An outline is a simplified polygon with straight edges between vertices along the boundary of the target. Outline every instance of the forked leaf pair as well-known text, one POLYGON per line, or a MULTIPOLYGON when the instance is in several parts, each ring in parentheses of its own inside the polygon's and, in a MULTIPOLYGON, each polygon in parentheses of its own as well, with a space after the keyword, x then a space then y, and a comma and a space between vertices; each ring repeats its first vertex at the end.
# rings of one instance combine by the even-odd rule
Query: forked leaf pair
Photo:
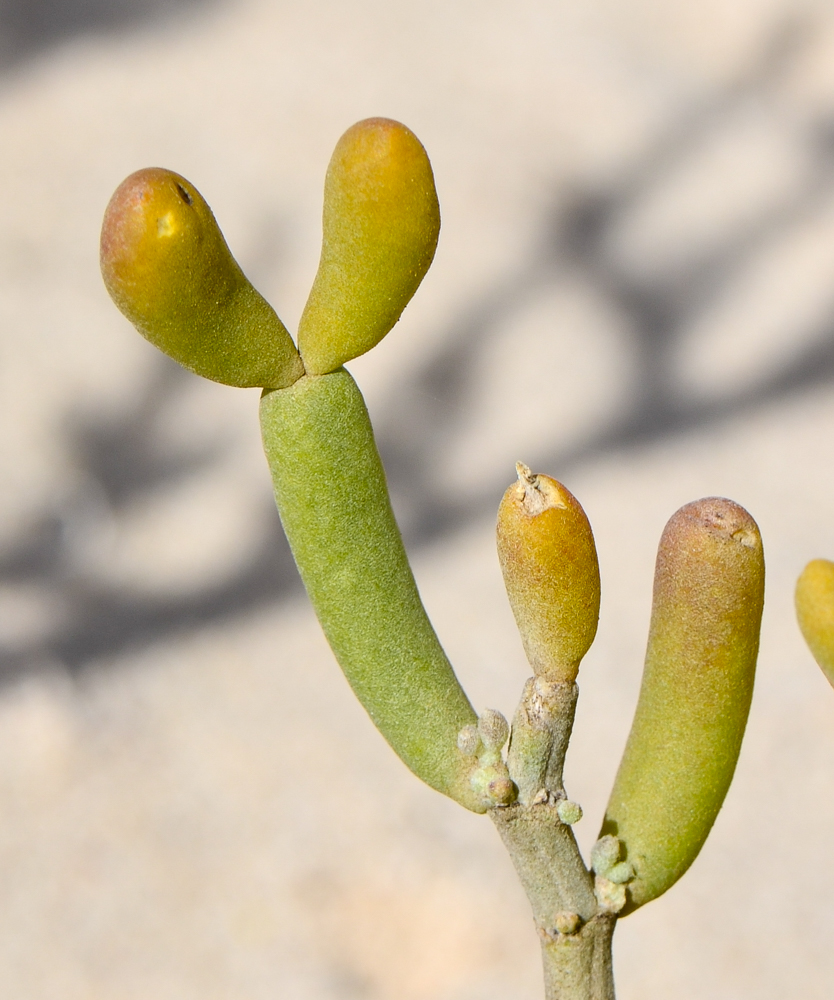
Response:
POLYGON ((331 372, 370 349, 393 327, 431 264, 440 228, 439 207, 429 160, 420 142, 404 125, 385 119, 368 119, 350 128, 336 147, 326 175, 321 262, 298 329, 299 351, 273 309, 250 284, 232 255, 205 199, 188 180, 169 170, 150 168, 134 173, 119 186, 106 209, 101 238, 101 265, 105 284, 118 307, 149 341, 192 371, 226 385, 286 388, 305 373, 319 375, 331 372))
POLYGON ((241 274, 205 201, 188 181, 169 171, 150 169, 131 175, 116 191, 105 214, 101 241, 102 275, 114 301, 147 339, 193 371, 226 384, 264 387, 260 422, 279 512, 303 581, 334 652, 359 699, 398 754, 425 782, 480 812, 508 793, 499 773, 484 794, 471 784, 482 754, 468 755, 457 747, 458 732, 478 719, 458 682, 422 606, 391 507, 384 475, 363 397, 342 364, 372 348, 394 325, 431 263, 439 235, 440 211, 430 164, 422 145, 404 125, 379 117, 356 124, 338 141, 325 180, 322 253, 319 268, 298 329, 299 354, 283 324, 241 274))

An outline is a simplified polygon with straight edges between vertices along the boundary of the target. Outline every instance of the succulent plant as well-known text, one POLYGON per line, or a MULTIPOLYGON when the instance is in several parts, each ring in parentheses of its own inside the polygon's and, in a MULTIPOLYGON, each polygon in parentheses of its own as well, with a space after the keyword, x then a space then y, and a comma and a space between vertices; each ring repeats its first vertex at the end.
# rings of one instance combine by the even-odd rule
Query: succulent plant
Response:
POLYGON ((762 608, 764 573, 761 539, 753 518, 731 501, 713 498, 686 505, 672 517, 660 541, 646 668, 636 716, 600 834, 586 866, 571 829, 583 812, 564 792, 563 767, 578 695, 576 672, 596 633, 600 594, 599 568, 591 526, 577 499, 561 484, 520 464, 499 508, 497 537, 500 566, 532 672, 510 726, 499 711, 472 708, 424 610, 391 507, 384 472, 362 395, 343 364, 372 348, 393 327, 432 262, 441 221, 430 162, 420 142, 404 125, 375 117, 356 124, 339 140, 326 175, 321 262, 294 343, 287 330, 237 266, 205 200, 186 179, 156 167, 133 174, 118 188, 105 214, 100 253, 105 282, 116 304, 150 341, 194 372, 232 386, 262 386, 261 425, 278 511, 304 584, 338 662, 373 722, 408 767, 425 782, 476 813, 489 813, 507 846, 530 901, 542 945, 546 992, 549 1000, 610 1000, 614 994, 610 944, 617 919, 666 891, 692 863, 716 818, 733 775, 750 704, 762 608))

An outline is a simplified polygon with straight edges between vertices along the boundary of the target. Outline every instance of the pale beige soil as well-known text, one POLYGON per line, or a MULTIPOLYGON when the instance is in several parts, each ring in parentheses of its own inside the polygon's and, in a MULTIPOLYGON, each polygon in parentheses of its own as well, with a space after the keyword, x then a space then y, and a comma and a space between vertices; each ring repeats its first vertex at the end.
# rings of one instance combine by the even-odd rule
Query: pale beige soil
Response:
POLYGON ((566 774, 569 793, 586 808, 577 831, 586 850, 594 840, 639 685, 655 547, 665 520, 682 503, 709 494, 729 495, 755 514, 764 535, 769 573, 760 675, 737 780, 701 859, 668 896, 623 922, 614 942, 620 1000, 823 1000, 834 977, 834 694, 812 663, 793 624, 792 584, 808 558, 834 554, 834 21, 830 8, 776 0, 403 3, 393 0, 196 3, 163 28, 151 21, 37 50, 0 75, 0 650, 12 676, 0 690, 0 995, 6 1000, 532 1000, 541 994, 536 940, 523 898, 492 826, 419 785, 392 756, 351 697, 299 592, 256 572, 259 561, 283 565, 256 424, 257 394, 176 377, 114 311, 97 275, 97 229, 109 194, 127 172, 153 163, 183 172, 205 193, 243 266, 293 329, 317 264, 321 181, 332 144, 352 121, 378 113, 406 121, 426 144, 434 164, 445 222, 435 266, 399 326, 373 354, 352 365, 377 421, 425 600, 475 705, 511 712, 527 674, 493 554, 493 513, 518 459, 563 479, 585 506, 598 537, 604 592, 599 637, 581 672, 578 724, 566 774), (173 611, 141 621, 149 601, 173 611))

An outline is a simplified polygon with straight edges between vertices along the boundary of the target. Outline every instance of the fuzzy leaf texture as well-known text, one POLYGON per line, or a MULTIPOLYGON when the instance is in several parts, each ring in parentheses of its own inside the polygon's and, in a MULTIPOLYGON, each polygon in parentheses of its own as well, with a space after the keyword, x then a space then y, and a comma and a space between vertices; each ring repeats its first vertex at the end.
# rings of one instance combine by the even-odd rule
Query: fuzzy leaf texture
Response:
POLYGON ((625 914, 661 895, 675 883, 696 858, 719 812, 735 770, 752 696, 764 592, 764 561, 760 535, 754 520, 743 508, 726 499, 708 498, 684 506, 670 520, 661 537, 656 567, 652 616, 642 685, 634 720, 600 834, 618 836, 637 875, 629 885, 625 914))
POLYGON ((282 523, 303 581, 326 636, 354 692, 392 748, 419 778, 474 811, 483 813, 490 804, 471 784, 479 761, 458 749, 458 732, 478 720, 449 663, 423 607, 392 510, 385 479, 364 400, 349 373, 343 369, 324 376, 305 376, 289 388, 264 393, 261 405, 262 434, 282 523))
POLYGON ((580 662, 592 643, 597 629, 600 601, 600 578, 596 549, 590 524, 580 504, 564 486, 548 476, 534 474, 520 462, 517 466, 519 479, 505 493, 499 508, 497 527, 498 554, 508 596, 529 662, 536 676, 552 682, 570 683, 575 680, 580 662))
POLYGON ((795 598, 797 616, 800 629, 816 661, 831 684, 834 685, 834 563, 823 558, 812 561, 806 566, 797 583, 795 598))
POLYGON ((249 282, 231 254, 209 206, 191 183, 171 170, 148 168, 132 174, 116 190, 106 210, 101 236, 101 267, 106 287, 118 308, 149 341, 191 371, 215 381, 236 386, 287 387, 303 374, 303 367, 290 335, 274 311, 249 282))
POLYGON ((422 280, 433 259, 440 229, 440 212, 431 166, 423 146, 410 130, 398 122, 383 118, 371 118, 355 124, 340 138, 330 162, 325 179, 322 250, 318 271, 299 325, 298 343, 307 373, 316 374, 328 373, 373 348, 393 327, 422 280))

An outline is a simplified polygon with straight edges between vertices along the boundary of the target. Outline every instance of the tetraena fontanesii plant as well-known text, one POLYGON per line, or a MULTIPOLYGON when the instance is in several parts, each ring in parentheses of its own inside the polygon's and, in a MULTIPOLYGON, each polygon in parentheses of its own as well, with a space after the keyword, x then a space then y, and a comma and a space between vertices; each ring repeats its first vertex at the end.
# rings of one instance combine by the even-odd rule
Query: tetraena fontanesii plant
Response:
POLYGON ((304 584, 331 646, 356 695, 395 752, 425 783, 495 822, 530 899, 541 942, 547 998, 610 1000, 614 995, 610 942, 617 919, 664 893, 691 865, 709 832, 732 779, 751 700, 763 598, 764 568, 760 534, 750 514, 728 499, 710 498, 687 504, 672 517, 660 539, 646 664, 635 719, 596 844, 586 867, 571 829, 582 810, 566 796, 561 774, 577 701, 576 672, 596 633, 601 585, 593 534, 582 507, 563 485, 520 464, 498 510, 498 552, 506 588, 532 670, 511 726, 497 710, 473 711, 424 610, 389 500, 385 476, 362 395, 343 365, 373 347, 394 325, 432 262, 441 223, 430 160, 414 134, 398 122, 379 118, 358 122, 338 141, 325 178, 322 259, 298 329, 298 345, 234 260, 206 202, 189 181, 166 169, 143 169, 124 180, 106 209, 100 257, 105 284, 117 305, 150 341, 192 371, 228 385, 262 387, 260 420, 278 511, 304 584))

